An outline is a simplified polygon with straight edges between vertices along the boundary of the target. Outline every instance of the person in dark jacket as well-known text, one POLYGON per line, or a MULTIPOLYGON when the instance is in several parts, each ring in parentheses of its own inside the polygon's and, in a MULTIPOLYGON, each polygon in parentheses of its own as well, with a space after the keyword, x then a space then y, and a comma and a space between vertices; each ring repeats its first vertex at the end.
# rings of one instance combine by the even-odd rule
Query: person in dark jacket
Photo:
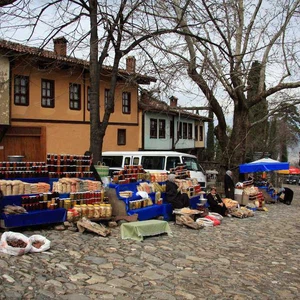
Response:
POLYGON ((173 209, 178 209, 191 206, 190 205, 190 200, 187 194, 185 193, 181 193, 181 192, 175 181, 176 176, 174 174, 170 174, 167 181, 166 182, 166 201, 172 205, 173 209))
POLYGON ((225 175, 224 180, 224 184, 225 194, 226 198, 229 198, 234 200, 234 193, 235 185, 232 176, 232 171, 228 170, 225 175))
POLYGON ((294 192, 290 188, 284 187, 281 189, 280 189, 278 194, 276 195, 279 197, 279 201, 285 204, 290 205, 291 205, 291 203, 293 199, 294 192))
POLYGON ((211 192, 207 194, 207 203, 208 201, 210 211, 213 212, 217 213, 223 216, 231 216, 228 214, 228 210, 226 206, 223 202, 221 198, 217 192, 216 187, 212 187, 210 191, 211 192))

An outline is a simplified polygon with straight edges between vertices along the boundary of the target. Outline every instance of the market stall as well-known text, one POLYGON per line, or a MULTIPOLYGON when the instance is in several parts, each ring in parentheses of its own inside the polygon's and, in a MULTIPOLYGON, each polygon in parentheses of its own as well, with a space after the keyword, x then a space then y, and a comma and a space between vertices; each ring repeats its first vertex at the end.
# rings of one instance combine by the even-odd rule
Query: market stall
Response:
POLYGON ((279 162, 279 161, 268 158, 265 158, 258 160, 248 163, 239 165, 239 169, 240 173, 248 173, 263 172, 267 172, 279 170, 288 170, 289 168, 289 163, 287 162, 279 162))
POLYGON ((111 208, 109 204, 104 202, 104 190, 100 182, 97 182, 91 179, 92 174, 89 170, 91 157, 82 155, 54 154, 47 154, 47 163, 43 162, 0 162, 0 187, 4 196, 0 203, 0 226, 3 228, 10 228, 64 222, 71 213, 76 210, 76 215, 83 212, 85 217, 94 218, 94 211, 99 218, 105 214, 105 218, 111 215, 111 208))
MULTIPOLYGON (((283 170, 289 170, 289 162, 282 162, 268 158, 264 158, 259 160, 258 160, 245 164, 239 166, 240 173, 250 173, 269 172, 283 170)), ((261 206, 261 193, 266 193, 274 200, 276 200, 276 193, 274 187, 268 181, 264 181, 263 184, 259 184, 258 189, 259 187, 260 191, 249 190, 247 194, 243 193, 242 196, 242 200, 243 204, 249 201, 249 195, 252 200, 260 201, 260 208, 261 206)))

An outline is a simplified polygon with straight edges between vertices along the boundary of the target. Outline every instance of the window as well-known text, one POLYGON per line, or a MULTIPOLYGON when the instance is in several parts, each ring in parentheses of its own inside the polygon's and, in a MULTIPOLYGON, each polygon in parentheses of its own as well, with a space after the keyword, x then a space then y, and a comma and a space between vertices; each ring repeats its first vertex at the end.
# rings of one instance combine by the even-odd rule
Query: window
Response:
POLYGON ((156 140, 157 136, 157 119, 150 119, 150 138, 155 138, 156 140))
POLYGON ((180 140, 182 137, 182 122, 177 122, 177 135, 180 140))
POLYGON ((104 162, 106 166, 112 167, 116 167, 121 168, 122 166, 123 158, 122 154, 121 156, 104 156, 102 157, 102 161, 104 162))
POLYGON ((187 139, 187 123, 183 123, 183 139, 187 139))
POLYGON ((130 165, 130 157, 124 157, 124 165, 130 165))
POLYGON ((172 139, 174 136, 174 121, 170 121, 170 138, 172 139))
POLYGON ((90 111, 90 97, 91 89, 88 85, 87 90, 87 110, 90 111))
POLYGON ((141 165, 142 165, 144 169, 159 170, 164 170, 165 161, 165 157, 163 156, 142 156, 141 161, 141 165))
POLYGON ((191 123, 188 123, 188 139, 192 139, 192 129, 193 127, 191 123))
POLYGON ((163 119, 159 119, 159 138, 165 138, 166 136, 166 121, 163 119))
POLYGON ((203 141, 203 126, 199 126, 199 131, 200 135, 199 140, 202 141, 203 141))
POLYGON ((130 114, 131 112, 131 94, 128 92, 123 92, 122 95, 122 112, 125 114, 130 114))
POLYGON ((139 157, 134 157, 133 160, 133 165, 139 165, 139 157))
POLYGON ((195 139, 194 137, 195 141, 198 141, 198 127, 196 124, 195 129, 195 139))
POLYGON ((179 163, 180 165, 180 157, 168 157, 167 159, 166 170, 168 171, 172 168, 176 168, 179 163))
POLYGON ((69 86, 69 108, 73 110, 80 110, 81 108, 81 85, 79 84, 72 84, 72 82, 69 86))
MULTIPOLYGON (((109 89, 105 89, 104 96, 104 101, 105 109, 107 107, 109 96, 109 92, 110 90, 109 89)), ((112 113, 114 113, 114 104, 113 106, 112 113)))
POLYGON ((15 105, 19 105, 28 106, 29 104, 29 78, 28 76, 24 76, 16 75, 14 78, 14 103, 15 105))
POLYGON ((41 86, 41 103, 42 107, 54 108, 54 81, 52 80, 48 80, 42 79, 41 86))
POLYGON ((126 145, 126 129, 118 129, 117 136, 117 144, 120 145, 126 145))

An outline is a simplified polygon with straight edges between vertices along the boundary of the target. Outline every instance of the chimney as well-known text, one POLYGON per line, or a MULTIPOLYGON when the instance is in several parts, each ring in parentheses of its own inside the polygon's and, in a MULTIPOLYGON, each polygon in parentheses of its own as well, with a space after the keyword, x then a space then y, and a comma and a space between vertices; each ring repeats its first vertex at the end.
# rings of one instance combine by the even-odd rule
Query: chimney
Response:
POLYGON ((170 107, 177 107, 178 98, 177 98, 173 96, 171 96, 170 99, 170 107))
POLYGON ((136 60, 134 56, 130 56, 126 58, 126 71, 129 73, 135 73, 136 61, 136 60))
POLYGON ((56 55, 61 56, 66 56, 67 54, 67 43, 68 41, 63 37, 58 37, 60 38, 53 39, 54 45, 54 51, 56 55))

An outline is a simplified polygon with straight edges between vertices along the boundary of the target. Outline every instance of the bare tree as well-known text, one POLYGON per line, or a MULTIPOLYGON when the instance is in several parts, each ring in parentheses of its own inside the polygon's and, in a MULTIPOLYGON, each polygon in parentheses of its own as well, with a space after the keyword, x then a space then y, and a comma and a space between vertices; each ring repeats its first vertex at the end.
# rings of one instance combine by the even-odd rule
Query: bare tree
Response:
MULTIPOLYGON (((299 7, 300 0, 294 1, 279 0, 274 2, 260 0, 254 1, 235 0, 231 1, 215 0, 189 1, 171 0, 166 4, 169 18, 175 16, 186 36, 178 39, 175 45, 162 40, 156 43, 157 47, 172 56, 177 65, 184 66, 190 79, 196 83, 208 102, 217 119, 218 123, 214 130, 223 154, 222 161, 224 168, 234 168, 244 162, 246 147, 246 139, 252 126, 249 119, 249 110, 267 98, 269 110, 277 107, 276 96, 280 91, 298 88, 300 84, 298 57, 300 36, 296 31, 297 18, 296 11, 299 7), (253 61, 258 61, 261 67, 257 87, 251 97, 247 97, 247 91, 252 88, 246 83, 253 61), (229 134, 226 129, 232 122, 232 129, 229 134), (232 113, 233 119, 228 118, 228 112, 232 113), (202 37, 201 41, 193 36, 202 37)), ((294 99, 290 98, 283 100, 294 104, 300 103, 294 99)), ((269 116, 265 115, 261 121, 269 116)))
MULTIPOLYGON (((12 25, 6 29, 24 29, 24 25, 31 30, 27 40, 38 40, 41 48, 47 47, 48 43, 58 35, 66 35, 73 46, 73 55, 79 49, 89 49, 90 71, 90 127, 90 150, 94 155, 94 162, 99 161, 101 157, 104 137, 114 105, 114 97, 118 78, 121 59, 134 50, 147 51, 143 47, 144 42, 154 37, 179 30, 177 22, 160 22, 160 9, 155 2, 139 0, 123 0, 118 2, 107 0, 102 1, 92 0, 74 0, 62 1, 54 0, 43 3, 28 0, 18 2, 2 13, 12 25), (103 119, 100 121, 99 108, 99 89, 100 79, 105 61, 111 65, 110 89, 103 119), (42 37, 37 37, 38 29, 43 25, 48 29, 43 32, 42 37)), ((135 84, 135 73, 128 76, 123 80, 130 80, 135 84)))

